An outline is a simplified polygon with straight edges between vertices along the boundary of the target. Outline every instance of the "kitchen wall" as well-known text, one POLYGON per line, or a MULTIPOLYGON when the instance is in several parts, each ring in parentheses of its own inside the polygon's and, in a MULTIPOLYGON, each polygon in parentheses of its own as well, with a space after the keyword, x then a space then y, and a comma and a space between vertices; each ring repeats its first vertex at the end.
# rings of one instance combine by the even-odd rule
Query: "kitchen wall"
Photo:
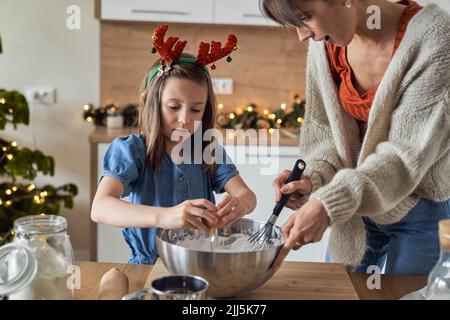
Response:
MULTIPOLYGON (((225 109, 231 110, 240 105, 252 102, 270 109, 278 108, 282 102, 291 103, 295 94, 304 97, 305 81, 305 64, 307 44, 299 42, 295 31, 277 27, 182 24, 170 23, 168 32, 166 36, 175 36, 188 41, 185 51, 196 55, 200 42, 219 41, 224 45, 228 33, 236 34, 239 41, 239 50, 232 53, 233 62, 227 63, 224 58, 216 64, 217 70, 211 71, 212 77, 221 77, 232 78, 234 82, 234 91, 232 95, 218 95, 218 102, 224 104, 225 109)), ((150 51, 152 47, 152 32, 160 23, 102 22, 101 29, 101 103, 115 102, 119 105, 137 101, 137 92, 141 81, 145 73, 158 57, 158 54, 152 55, 150 51)))
POLYGON ((75 206, 73 210, 63 210, 62 214, 69 219, 69 231, 77 259, 89 259, 89 210, 90 206, 89 185, 89 152, 88 135, 92 130, 92 126, 84 122, 81 116, 83 104, 87 102, 99 103, 99 44, 100 30, 99 21, 94 18, 94 1, 90 0, 0 0, 0 32, 3 44, 3 54, 0 54, 0 88, 15 89, 25 93, 26 88, 34 86, 51 86, 57 89, 57 104, 47 106, 39 105, 30 105, 31 117, 31 126, 20 125, 16 131, 10 127, 0 135, 6 139, 15 140, 22 146, 39 149, 46 154, 53 156, 56 162, 55 177, 38 177, 36 181, 39 185, 49 183, 57 186, 70 182, 75 183, 79 188, 79 194, 75 199, 75 206), (66 11, 70 5, 78 5, 81 10, 81 30, 69 30, 66 26, 66 21, 69 16, 66 11))

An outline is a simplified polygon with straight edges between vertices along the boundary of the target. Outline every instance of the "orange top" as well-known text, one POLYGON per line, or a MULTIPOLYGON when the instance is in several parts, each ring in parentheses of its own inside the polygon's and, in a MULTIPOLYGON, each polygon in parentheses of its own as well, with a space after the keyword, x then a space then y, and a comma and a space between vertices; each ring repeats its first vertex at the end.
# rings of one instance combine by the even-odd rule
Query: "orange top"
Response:
MULTIPOLYGON (((358 120, 364 132, 370 109, 379 84, 374 87, 362 95, 356 90, 352 82, 352 71, 347 59, 347 48, 338 46, 331 44, 326 45, 333 76, 339 89, 339 97, 341 104, 345 111, 358 120)), ((394 55, 404 35, 408 24, 411 19, 422 7, 413 1, 404 0, 397 3, 408 5, 403 12, 398 28, 392 55, 394 55)))

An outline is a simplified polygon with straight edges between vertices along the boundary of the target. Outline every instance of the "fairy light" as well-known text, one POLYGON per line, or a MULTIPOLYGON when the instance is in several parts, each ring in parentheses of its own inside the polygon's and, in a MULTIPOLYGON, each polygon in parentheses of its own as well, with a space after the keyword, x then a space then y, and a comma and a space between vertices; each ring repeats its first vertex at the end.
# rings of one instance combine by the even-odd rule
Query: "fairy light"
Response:
POLYGON ((1 199, 0 200, 0 205, 4 204, 3 203, 1 199))
POLYGON ((92 122, 93 120, 93 118, 89 116, 89 117, 86 118, 87 122, 92 122))
POLYGON ((281 109, 284 110, 286 109, 286 104, 284 103, 281 104, 281 109))
POLYGON ((40 192, 40 197, 42 197, 42 198, 47 196, 48 195, 47 191, 42 191, 44 192, 40 192))
POLYGON ((8 111, 9 113, 13 113, 13 109, 11 108, 9 108, 8 111))
POLYGON ((7 151, 7 147, 2 147, 2 149, 5 153, 7 151))
POLYGON ((277 123, 280 124, 282 123, 282 119, 277 119, 277 123))
POLYGON ((10 144, 12 145, 10 146, 17 147, 17 145, 18 145, 16 141, 14 141, 10 144))
POLYGON ((7 156, 6 156, 8 160, 12 160, 13 159, 13 155, 11 154, 7 154, 7 156))
POLYGON ((3 98, 0 98, 0 104, 5 104, 6 102, 7 101, 3 98))
POLYGON ((252 112, 253 111, 253 107, 252 106, 248 106, 247 109, 248 112, 252 112))
POLYGON ((228 138, 230 139, 234 139, 235 135, 234 132, 232 132, 228 134, 228 138))
POLYGON ((275 119, 276 115, 275 117, 275 113, 274 115, 273 113, 269 115, 269 119, 273 119, 271 120, 275 119))
POLYGON ((33 198, 36 203, 40 203, 40 199, 39 196, 35 195, 34 198, 33 198))
POLYGON ((264 115, 266 115, 266 117, 269 113, 269 110, 265 109, 264 111, 264 115))
POLYGON ((16 192, 18 190, 16 186, 13 186, 12 189, 13 192, 16 192))
POLYGON ((84 110, 87 111, 91 108, 90 107, 88 104, 85 104, 83 107, 84 110))
POLYGON ((7 189, 5 192, 6 195, 11 195, 12 193, 11 189, 7 189))
POLYGON ((269 134, 271 134, 275 131, 274 130, 273 128, 269 128, 268 130, 269 134))
POLYGON ((7 200, 5 204, 7 206, 9 206, 13 203, 11 202, 13 201, 7 200))
POLYGON ((110 108, 110 111, 114 113, 115 111, 116 113, 116 106, 115 108, 114 106, 110 108))
POLYGON ((302 117, 298 117, 297 120, 298 123, 303 123, 303 118, 302 117))
POLYGON ((41 216, 45 216, 47 214, 43 213, 40 213, 41 216))
POLYGON ((26 190, 31 191, 33 190, 37 187, 33 184, 32 184, 26 188, 28 189, 26 190))
POLYGON ((235 114, 234 113, 230 113, 229 116, 230 119, 234 119, 235 118, 235 114))
POLYGON ((221 102, 219 105, 218 103, 218 109, 220 109, 220 110, 224 108, 224 106, 221 102))

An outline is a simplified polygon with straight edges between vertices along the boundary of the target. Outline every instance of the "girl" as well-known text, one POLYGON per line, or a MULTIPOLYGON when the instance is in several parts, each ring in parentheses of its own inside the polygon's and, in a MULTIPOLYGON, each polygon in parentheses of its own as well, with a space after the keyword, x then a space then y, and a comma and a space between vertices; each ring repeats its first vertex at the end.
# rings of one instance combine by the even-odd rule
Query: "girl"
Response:
POLYGON ((158 256, 155 235, 156 227, 165 228, 195 228, 208 232, 211 227, 222 227, 231 223, 253 210, 256 205, 256 196, 246 185, 229 159, 225 163, 201 164, 175 164, 170 155, 177 142, 171 139, 172 134, 192 136, 197 129, 207 130, 214 127, 216 102, 214 97, 210 75, 205 67, 197 63, 194 57, 183 54, 180 59, 169 64, 159 59, 147 74, 142 84, 139 117, 139 135, 132 135, 115 139, 105 154, 103 175, 93 202, 91 216, 95 222, 124 228, 123 235, 131 250, 130 264, 154 264, 158 256), (229 194, 215 207, 213 192, 221 193, 225 191, 229 194), (130 203, 120 199, 129 196, 130 203))
POLYGON ((450 19, 447 13, 434 4, 422 8, 415 1, 355 0, 261 0, 267 15, 279 23, 295 27, 301 42, 311 39, 307 59, 307 111, 301 135, 301 152, 308 165, 302 180, 282 186, 288 172, 284 172, 274 181, 277 197, 283 193, 292 194, 289 206, 296 210, 283 227, 288 239, 274 264, 276 269, 289 251, 321 239, 327 227, 331 226, 329 249, 332 260, 349 265, 356 272, 367 272, 369 266, 377 265, 392 274, 428 274, 439 258, 438 220, 450 218, 450 93, 449 89, 450 67, 450 19), (374 27, 374 18, 379 20, 379 28, 374 27), (368 12, 380 12, 372 18, 368 12))

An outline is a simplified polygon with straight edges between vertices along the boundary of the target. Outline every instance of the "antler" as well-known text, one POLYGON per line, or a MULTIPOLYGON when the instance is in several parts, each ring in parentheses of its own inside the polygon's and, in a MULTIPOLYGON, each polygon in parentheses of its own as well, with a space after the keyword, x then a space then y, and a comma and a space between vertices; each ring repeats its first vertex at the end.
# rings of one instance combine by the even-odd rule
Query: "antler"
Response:
POLYGON ((179 60, 184 49, 186 45, 187 41, 177 41, 180 39, 177 37, 169 37, 164 43, 164 38, 166 33, 168 29, 168 25, 160 25, 154 32, 152 37, 154 46, 159 53, 162 57, 168 64, 172 64, 172 62, 179 60))
POLYGON ((202 42, 200 43, 196 61, 198 64, 206 66, 211 63, 213 63, 230 54, 237 49, 237 38, 234 34, 230 34, 227 39, 227 43, 225 44, 224 48, 221 47, 221 43, 219 42, 212 41, 211 44, 202 42), (211 46, 211 52, 209 51, 211 46))

